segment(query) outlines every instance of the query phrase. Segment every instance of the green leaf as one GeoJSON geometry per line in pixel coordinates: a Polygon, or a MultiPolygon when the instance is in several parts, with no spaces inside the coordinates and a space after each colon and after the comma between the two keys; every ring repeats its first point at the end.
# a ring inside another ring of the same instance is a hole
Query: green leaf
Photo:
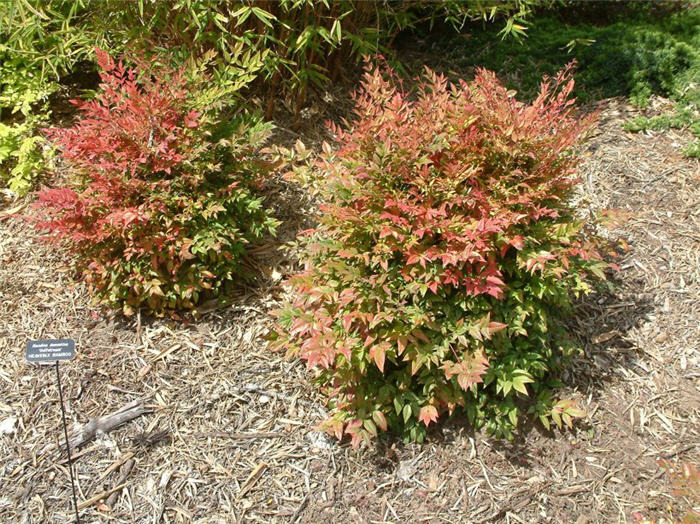
{"type": "Polygon", "coordinates": [[[377,428],[373,421],[369,419],[364,419],[363,424],[364,428],[369,432],[372,437],[376,437],[377,435],[377,428]]]}
{"type": "Polygon", "coordinates": [[[513,408],[508,413],[508,417],[513,426],[517,426],[517,409],[513,408]]]}
{"type": "Polygon", "coordinates": [[[522,377],[517,377],[513,379],[512,383],[513,389],[527,396],[528,394],[527,390],[524,384],[522,377]]]}
{"type": "Polygon", "coordinates": [[[273,27],[271,20],[278,20],[275,16],[268,12],[260,8],[256,7],[252,7],[251,9],[254,15],[263,23],[267,26],[272,29],[273,27]]]}
{"type": "Polygon", "coordinates": [[[338,44],[342,41],[342,35],[341,22],[339,19],[335,19],[331,27],[330,33],[338,44]]]}
{"type": "Polygon", "coordinates": [[[403,408],[403,417],[404,423],[407,423],[411,417],[412,412],[411,407],[408,403],[403,408]]]}

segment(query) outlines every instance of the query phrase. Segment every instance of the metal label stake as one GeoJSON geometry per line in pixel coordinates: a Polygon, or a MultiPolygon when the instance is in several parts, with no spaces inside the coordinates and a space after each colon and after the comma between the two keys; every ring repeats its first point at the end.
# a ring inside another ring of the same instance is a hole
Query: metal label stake
{"type": "Polygon", "coordinates": [[[55,363],[56,377],[59,395],[59,399],[62,418],[71,484],[76,523],[80,523],[77,500],[77,495],[73,470],[73,465],[71,456],[66,417],[60,378],[59,362],[63,360],[70,360],[75,357],[75,342],[71,339],[56,339],[54,340],[48,340],[28,341],[26,348],[26,360],[32,363],[55,363]]]}

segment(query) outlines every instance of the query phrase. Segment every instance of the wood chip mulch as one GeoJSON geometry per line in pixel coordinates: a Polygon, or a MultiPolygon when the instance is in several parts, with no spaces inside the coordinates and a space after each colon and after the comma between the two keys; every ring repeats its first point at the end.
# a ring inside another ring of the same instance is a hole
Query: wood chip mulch
{"type": "MultiPolygon", "coordinates": [[[[681,515],[690,508],[684,500],[672,497],[668,481],[656,459],[700,463],[700,168],[679,152],[688,137],[681,132],[630,135],[619,127],[632,109],[613,99],[604,107],[598,132],[585,144],[584,201],[593,208],[617,208],[627,220],[607,233],[625,238],[631,249],[620,258],[615,291],[580,302],[571,326],[585,350],[563,377],[565,394],[577,397],[590,416],[573,431],[551,434],[527,425],[513,442],[496,441],[456,420],[438,427],[423,446],[384,439],[371,448],[355,451],[312,429],[324,416],[323,400],[309,384],[305,366],[268,350],[263,337],[270,326],[269,311],[281,302],[280,276],[293,271],[294,261],[276,254],[276,249],[260,250],[268,276],[259,287],[243,290],[232,306],[205,312],[201,319],[188,323],[104,314],[91,305],[83,285],[75,282],[60,250],[43,245],[26,223],[0,218],[0,521],[5,522],[72,522],[73,516],[66,456],[58,446],[63,437],[54,371],[25,363],[24,346],[28,339],[69,337],[77,340],[78,358],[61,366],[68,421],[73,431],[129,405],[143,410],[109,433],[98,431],[73,452],[82,519],[87,522],[570,522],[632,522],[635,511],[650,517],[681,515]]],[[[273,197],[280,216],[295,216],[281,241],[291,239],[309,204],[298,191],[280,182],[273,197]]]]}

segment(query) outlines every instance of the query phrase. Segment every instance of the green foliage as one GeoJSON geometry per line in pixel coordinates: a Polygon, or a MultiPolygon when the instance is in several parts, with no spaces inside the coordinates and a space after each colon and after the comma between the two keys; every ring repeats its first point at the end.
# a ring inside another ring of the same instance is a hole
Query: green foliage
{"type": "Polygon", "coordinates": [[[10,52],[13,59],[21,60],[28,69],[36,72],[42,80],[47,77],[56,80],[80,61],[92,58],[94,46],[104,44],[89,26],[86,6],[90,4],[90,0],[5,0],[0,8],[0,34],[5,51],[10,52]]]}
{"type": "Polygon", "coordinates": [[[510,436],[525,411],[546,424],[571,425],[573,418],[584,415],[571,400],[555,401],[556,374],[575,350],[559,320],[570,308],[570,297],[589,291],[588,277],[603,277],[604,264],[597,253],[596,240],[569,204],[578,159],[571,149],[593,120],[574,118],[572,102],[566,101],[573,88],[568,69],[544,84],[532,105],[520,103],[487,71],[479,71],[474,81],[451,86],[428,70],[417,94],[404,93],[392,72],[368,71],[357,99],[356,117],[348,130],[331,128],[339,143],[336,151],[326,144],[319,160],[297,171],[297,179],[310,182],[323,200],[319,227],[298,239],[305,270],[288,281],[294,298],[279,311],[275,345],[304,360],[316,371],[316,380],[329,397],[331,415],[325,427],[336,436],[350,435],[355,445],[391,428],[410,440],[423,440],[428,424],[460,408],[472,424],[500,436],[510,436]]]}
{"type": "Polygon", "coordinates": [[[292,94],[298,106],[303,100],[306,88],[311,85],[323,85],[330,77],[337,78],[344,60],[366,54],[374,54],[400,30],[413,27],[420,22],[440,20],[459,26],[469,19],[482,17],[488,20],[504,17],[507,21],[504,33],[517,34],[524,30],[523,21],[538,0],[516,0],[499,4],[477,0],[468,2],[388,1],[371,2],[348,0],[335,1],[299,0],[264,1],[234,0],[217,1],[207,0],[177,0],[162,2],[107,0],[100,5],[94,3],[90,6],[102,12],[101,20],[114,34],[113,40],[123,32],[130,41],[154,42],[177,52],[193,53],[215,49],[224,64],[231,61],[231,50],[241,45],[248,51],[263,57],[264,65],[260,73],[269,90],[268,101],[280,90],[292,94]]]}
{"type": "Polygon", "coordinates": [[[47,99],[49,94],[57,87],[55,83],[44,80],[38,72],[20,60],[11,58],[7,50],[0,47],[0,182],[16,194],[24,194],[31,188],[38,177],[43,171],[47,160],[51,153],[44,140],[38,133],[38,129],[48,122],[49,114],[47,99]]]}
{"type": "Polygon", "coordinates": [[[700,116],[698,113],[697,107],[690,104],[677,103],[672,113],[649,117],[642,116],[637,117],[626,123],[623,126],[626,130],[636,132],[648,130],[661,131],[671,129],[689,129],[697,139],[689,144],[683,150],[686,156],[694,158],[700,158],[700,116]]]}
{"type": "Polygon", "coordinates": [[[237,281],[247,276],[241,261],[250,243],[274,233],[277,223],[264,207],[259,191],[271,167],[261,159],[260,149],[270,127],[247,115],[234,117],[222,113],[231,91],[211,84],[200,69],[188,70],[132,59],[140,69],[128,69],[102,52],[98,52],[102,83],[96,99],[80,104],[83,117],[71,127],[47,130],[47,135],[57,144],[69,175],[68,186],[41,190],[38,203],[42,216],[36,225],[71,250],[76,268],[82,272],[91,288],[106,304],[121,307],[126,315],[141,307],[160,315],[194,308],[201,299],[224,296],[237,281]]]}
{"type": "MultiPolygon", "coordinates": [[[[578,62],[578,87],[575,94],[583,102],[614,96],[628,96],[632,102],[644,107],[653,93],[676,100],[677,106],[672,115],[653,119],[639,119],[629,125],[629,129],[639,130],[652,128],[689,127],[697,137],[700,114],[700,7],[657,17],[649,15],[646,9],[633,10],[613,23],[601,26],[588,23],[565,24],[553,14],[532,19],[526,38],[519,42],[512,40],[497,41],[493,30],[473,31],[466,37],[451,41],[446,49],[445,61],[463,68],[482,66],[494,69],[510,88],[516,89],[527,98],[536,94],[540,77],[544,74],[551,74],[575,57],[578,62]]],[[[700,142],[696,141],[685,150],[690,154],[697,153],[700,142]]]]}
{"type": "Polygon", "coordinates": [[[46,163],[52,153],[38,130],[49,123],[50,115],[48,96],[58,89],[57,81],[75,62],[86,57],[91,42],[83,32],[73,29],[71,22],[81,2],[70,0],[55,0],[51,2],[38,2],[27,0],[11,0],[0,5],[0,104],[0,183],[19,194],[24,194],[34,186],[38,178],[46,169],[46,163]]]}
{"type": "Polygon", "coordinates": [[[302,103],[308,85],[320,85],[339,74],[342,62],[350,57],[375,53],[399,31],[425,21],[445,21],[459,27],[468,19],[507,20],[501,33],[518,35],[524,32],[524,20],[541,0],[515,0],[499,4],[474,0],[468,2],[390,1],[372,2],[345,0],[335,2],[310,0],[253,1],[247,0],[176,0],[160,1],[138,0],[127,2],[120,0],[11,0],[0,21],[0,32],[5,32],[8,44],[57,74],[68,69],[80,59],[91,58],[94,45],[120,50],[127,41],[131,47],[181,56],[183,60],[213,50],[218,56],[219,78],[226,79],[228,65],[248,66],[239,58],[243,52],[254,60],[250,73],[261,77],[268,90],[268,103],[280,90],[293,95],[296,106],[302,103]]]}
{"type": "Polygon", "coordinates": [[[55,89],[57,80],[81,62],[94,60],[93,50],[96,46],[118,52],[129,49],[175,59],[180,63],[214,53],[212,80],[222,87],[232,87],[235,95],[253,80],[258,80],[257,91],[264,99],[266,115],[271,116],[280,93],[287,94],[289,104],[299,115],[309,86],[319,86],[340,76],[343,64],[353,57],[376,53],[401,30],[425,21],[445,20],[456,26],[477,17],[487,20],[506,19],[505,33],[521,35],[525,18],[540,0],[516,0],[497,5],[479,0],[439,2],[392,2],[289,0],[273,1],[225,0],[7,0],[0,5],[0,59],[3,63],[0,87],[5,94],[0,106],[0,166],[3,182],[18,192],[26,192],[44,166],[37,127],[46,123],[50,113],[44,103],[46,92],[55,89]],[[21,105],[22,122],[5,123],[17,109],[21,105]]]}

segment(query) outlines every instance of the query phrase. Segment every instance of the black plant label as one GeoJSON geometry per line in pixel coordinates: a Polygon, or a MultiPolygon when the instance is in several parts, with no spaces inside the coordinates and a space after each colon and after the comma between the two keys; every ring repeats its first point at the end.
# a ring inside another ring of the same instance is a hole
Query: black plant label
{"type": "Polygon", "coordinates": [[[75,348],[75,341],[71,339],[51,339],[45,340],[28,341],[26,347],[26,352],[25,354],[26,360],[32,363],[38,363],[70,360],[74,358],[76,353],[75,348]]]}

